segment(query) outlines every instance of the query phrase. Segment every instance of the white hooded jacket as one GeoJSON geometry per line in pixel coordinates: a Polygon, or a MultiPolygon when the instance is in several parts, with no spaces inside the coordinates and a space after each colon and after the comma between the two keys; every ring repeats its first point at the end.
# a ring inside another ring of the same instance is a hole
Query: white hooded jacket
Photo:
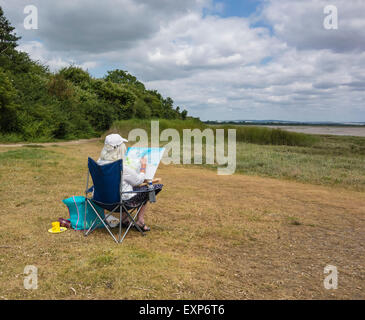
{"type": "MultiPolygon", "coordinates": [[[[128,141],[124,139],[119,135],[114,134],[106,137],[104,146],[101,152],[100,157],[97,162],[98,164],[102,165],[113,162],[118,160],[123,159],[126,151],[126,147],[124,143],[128,141]]],[[[135,170],[123,164],[122,181],[122,192],[133,191],[133,187],[139,185],[144,182],[145,178],[145,174],[143,173],[138,174],[135,170]]],[[[137,193],[122,194],[122,200],[127,200],[133,197],[137,193]]]]}

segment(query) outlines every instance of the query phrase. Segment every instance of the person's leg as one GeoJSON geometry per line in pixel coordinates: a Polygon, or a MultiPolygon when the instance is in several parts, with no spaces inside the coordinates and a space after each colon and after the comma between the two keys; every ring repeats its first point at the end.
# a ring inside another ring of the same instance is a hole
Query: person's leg
{"type": "Polygon", "coordinates": [[[124,211],[122,214],[122,223],[123,225],[127,225],[131,222],[130,221],[126,213],[124,211]]]}
{"type": "MultiPolygon", "coordinates": [[[[136,222],[142,229],[142,230],[146,231],[150,231],[150,229],[149,227],[145,225],[144,216],[146,211],[147,205],[147,201],[146,204],[142,207],[140,211],[136,222]]],[[[154,185],[155,191],[156,196],[162,189],[163,185],[161,184],[158,184],[154,185]]]]}
{"type": "Polygon", "coordinates": [[[138,217],[136,223],[141,227],[143,231],[148,231],[151,229],[145,225],[145,222],[144,217],[146,210],[147,206],[147,202],[141,209],[138,215],[138,217]]]}
{"type": "MultiPolygon", "coordinates": [[[[145,225],[145,222],[144,217],[147,206],[147,202],[141,209],[138,215],[136,222],[141,228],[144,231],[150,231],[150,228],[145,225]]],[[[128,217],[124,212],[123,214],[122,222],[124,226],[125,226],[129,225],[130,221],[128,217]]]]}

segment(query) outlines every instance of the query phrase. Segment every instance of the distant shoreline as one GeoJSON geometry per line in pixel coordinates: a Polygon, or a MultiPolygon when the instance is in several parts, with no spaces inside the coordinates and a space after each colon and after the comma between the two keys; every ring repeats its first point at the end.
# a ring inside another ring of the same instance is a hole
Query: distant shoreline
{"type": "Polygon", "coordinates": [[[291,126],[289,127],[299,126],[332,127],[365,127],[365,122],[308,122],[292,121],[270,120],[234,120],[230,121],[203,121],[204,123],[209,124],[219,124],[223,125],[228,124],[240,125],[255,126],[273,126],[283,127],[291,126]]]}
{"type": "Polygon", "coordinates": [[[251,126],[264,127],[276,129],[281,129],[286,131],[302,133],[316,135],[327,135],[346,136],[365,137],[365,122],[348,122],[344,123],[324,122],[295,122],[275,120],[259,121],[261,120],[242,120],[240,121],[205,121],[204,123],[211,125],[223,125],[246,126],[251,126]]]}
{"type": "Polygon", "coordinates": [[[326,125],[318,126],[320,125],[315,126],[305,125],[307,126],[293,125],[258,125],[261,126],[280,129],[288,131],[302,133],[320,135],[327,135],[348,136],[365,137],[365,126],[324,126],[326,125]]]}

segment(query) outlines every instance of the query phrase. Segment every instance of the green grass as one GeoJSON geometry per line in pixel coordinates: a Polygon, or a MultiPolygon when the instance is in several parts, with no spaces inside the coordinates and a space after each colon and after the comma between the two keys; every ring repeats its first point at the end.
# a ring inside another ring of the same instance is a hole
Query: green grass
{"type": "Polygon", "coordinates": [[[286,130],[268,128],[264,127],[250,126],[233,126],[225,125],[223,126],[211,126],[214,128],[221,128],[227,130],[232,128],[236,130],[236,136],[237,142],[242,142],[258,144],[271,145],[277,145],[300,146],[310,146],[316,143],[319,139],[315,136],[301,133],[285,131],[286,130]]]}
{"type": "MultiPolygon", "coordinates": [[[[341,136],[310,135],[267,128],[251,126],[209,126],[198,121],[191,120],[187,121],[175,120],[160,120],[160,131],[167,128],[173,128],[178,130],[182,139],[183,128],[197,128],[203,130],[207,128],[215,129],[220,128],[226,129],[235,128],[237,135],[237,154],[236,173],[291,180],[322,185],[333,185],[360,191],[365,191],[365,138],[361,137],[341,136]]],[[[149,134],[150,126],[150,120],[130,120],[116,122],[110,132],[117,132],[127,137],[130,130],[137,128],[145,129],[149,134]]],[[[203,163],[205,163],[205,146],[203,146],[203,163]]],[[[206,165],[216,170],[217,165],[206,165]]]]}
{"type": "Polygon", "coordinates": [[[0,133],[0,143],[3,144],[27,143],[37,143],[58,142],[62,142],[83,139],[89,139],[98,137],[101,135],[95,134],[91,135],[89,134],[74,136],[70,135],[63,139],[58,139],[51,137],[33,137],[31,138],[29,137],[25,139],[22,135],[14,133],[7,134],[3,133],[0,133]]]}
{"type": "MultiPolygon", "coordinates": [[[[226,133],[228,129],[236,129],[236,142],[243,142],[267,145],[277,145],[300,146],[311,146],[319,140],[316,136],[293,132],[290,132],[279,129],[251,126],[218,125],[208,125],[194,119],[184,120],[173,120],[159,119],[159,126],[160,132],[167,128],[176,129],[179,133],[182,139],[183,129],[198,129],[202,130],[210,128],[214,130],[219,129],[224,129],[226,133]]],[[[108,133],[115,132],[119,133],[123,136],[127,137],[129,132],[133,129],[138,128],[143,129],[150,133],[151,120],[144,120],[132,119],[128,120],[118,121],[114,123],[108,133]]]]}
{"type": "Polygon", "coordinates": [[[198,128],[202,130],[209,127],[196,119],[178,120],[155,119],[149,120],[131,119],[127,120],[118,121],[114,122],[110,129],[104,136],[112,132],[116,132],[120,134],[125,137],[128,137],[129,132],[134,129],[141,129],[146,130],[150,136],[151,125],[151,121],[159,121],[159,126],[160,132],[166,129],[170,128],[175,129],[182,135],[184,129],[191,129],[198,128]]]}
{"type": "MultiPolygon", "coordinates": [[[[235,129],[237,142],[243,142],[268,145],[310,146],[314,144],[318,140],[316,136],[293,132],[289,132],[284,130],[261,127],[251,126],[225,125],[208,125],[196,119],[178,120],[154,119],[159,121],[159,126],[160,132],[169,128],[176,129],[182,138],[183,129],[198,129],[202,130],[210,128],[214,130],[219,129],[235,129]]],[[[109,131],[103,135],[103,137],[112,132],[117,132],[126,137],[131,130],[138,128],[146,130],[149,134],[151,125],[151,120],[133,119],[114,122],[109,131]]],[[[3,143],[15,143],[24,141],[21,135],[13,134],[0,134],[0,141],[3,143]]],[[[29,142],[42,142],[65,141],[72,140],[72,136],[68,139],[58,140],[51,138],[40,137],[26,140],[29,142]]],[[[78,138],[88,138],[87,134],[85,137],[78,136],[78,138]]]]}
{"type": "MultiPolygon", "coordinates": [[[[236,173],[276,178],[323,185],[334,185],[360,191],[365,191],[365,138],[345,136],[315,136],[266,128],[250,126],[209,126],[199,121],[190,119],[185,121],[179,120],[159,120],[160,131],[169,128],[174,128],[179,132],[182,139],[183,129],[192,129],[197,128],[201,130],[208,128],[216,129],[221,128],[226,129],[233,128],[237,129],[237,156],[236,173]]],[[[29,145],[29,147],[0,153],[0,162],[5,161],[9,162],[17,159],[34,160],[34,166],[40,165],[38,160],[52,158],[52,154],[48,151],[39,149],[37,145],[29,145]]],[[[137,128],[145,129],[150,134],[150,120],[143,120],[134,119],[115,122],[109,132],[117,132],[126,138],[131,130],[137,128]]],[[[204,155],[205,149],[203,146],[203,163],[205,162],[204,155]]],[[[207,166],[216,169],[216,165],[207,166]]]]}
{"type": "MultiPolygon", "coordinates": [[[[241,142],[238,142],[236,148],[236,173],[282,179],[315,184],[342,187],[357,191],[365,191],[365,138],[361,137],[323,136],[318,136],[317,142],[310,146],[265,145],[241,142]]],[[[202,146],[202,163],[206,164],[205,155],[205,145],[202,146]]],[[[203,166],[217,170],[218,164],[203,166]]],[[[194,167],[194,154],[192,153],[191,163],[194,167]]],[[[181,164],[183,146],[181,144],[181,164]]]]}
{"type": "Polygon", "coordinates": [[[24,140],[25,139],[21,136],[23,135],[12,133],[8,134],[0,133],[0,142],[3,143],[14,143],[23,142],[24,140]]]}
{"type": "Polygon", "coordinates": [[[48,160],[54,158],[55,154],[55,152],[48,150],[38,149],[38,148],[34,146],[31,148],[22,148],[14,150],[10,150],[5,152],[0,152],[0,164],[4,161],[25,160],[48,160]]]}
{"type": "Polygon", "coordinates": [[[247,143],[237,143],[237,161],[236,172],[244,174],[291,180],[322,185],[333,185],[360,191],[365,191],[365,138],[330,136],[320,136],[317,143],[310,147],[259,145],[247,143]]]}

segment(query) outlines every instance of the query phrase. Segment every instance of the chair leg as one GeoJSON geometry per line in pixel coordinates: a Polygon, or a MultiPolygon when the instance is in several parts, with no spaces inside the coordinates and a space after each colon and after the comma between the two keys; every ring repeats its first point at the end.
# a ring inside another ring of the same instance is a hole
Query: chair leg
{"type": "Polygon", "coordinates": [[[145,204],[143,204],[139,206],[137,212],[133,218],[132,218],[130,213],[127,210],[127,216],[128,214],[131,219],[132,219],[133,223],[139,232],[144,236],[146,235],[144,231],[145,230],[142,230],[140,226],[135,222],[137,221],[135,221],[139,214],[141,210],[145,204]]]}
{"type": "MultiPolygon", "coordinates": [[[[85,210],[84,215],[84,229],[85,227],[84,231],[84,236],[86,236],[88,231],[85,231],[86,230],[85,225],[86,227],[86,221],[87,205],[87,194],[85,194],[85,208],[84,212],[85,210]]],[[[86,189],[88,186],[87,184],[86,189]]]]}
{"type": "MultiPolygon", "coordinates": [[[[84,233],[85,236],[87,236],[91,233],[96,229],[96,226],[93,230],[93,228],[95,224],[98,219],[98,217],[96,217],[93,221],[89,229],[85,232],[84,233]]],[[[112,215],[117,207],[112,210],[112,211],[105,215],[105,216],[103,220],[105,221],[110,215],[112,215]]],[[[85,220],[84,225],[86,225],[86,208],[85,211],[85,220]]]]}
{"type": "Polygon", "coordinates": [[[138,231],[142,233],[143,237],[145,234],[144,232],[136,222],[135,220],[138,215],[138,214],[140,210],[138,210],[138,211],[134,218],[127,212],[128,217],[132,220],[130,223],[130,227],[133,224],[137,229],[138,231]]]}
{"type": "MultiPolygon", "coordinates": [[[[132,226],[134,225],[140,233],[144,236],[146,235],[139,225],[136,223],[136,219],[141,210],[143,205],[139,206],[136,213],[133,218],[132,214],[136,208],[129,212],[123,204],[119,206],[120,211],[119,212],[119,227],[118,240],[114,235],[107,224],[105,223],[105,219],[113,213],[114,213],[117,207],[104,217],[104,219],[101,217],[90,200],[86,198],[86,205],[89,204],[97,216],[93,222],[90,228],[83,235],[87,236],[97,228],[92,229],[94,226],[98,218],[107,230],[108,232],[116,243],[122,243],[127,234],[132,226]],[[131,220],[122,237],[122,226],[123,210],[125,211],[128,217],[131,220]]],[[[86,214],[85,219],[86,221],[86,214]]]]}
{"type": "Polygon", "coordinates": [[[102,222],[104,226],[107,230],[116,243],[120,243],[118,241],[113,234],[107,225],[101,217],[90,201],[88,201],[88,202],[101,222],[102,222]]]}
{"type": "Polygon", "coordinates": [[[121,239],[122,227],[122,206],[120,206],[119,221],[119,235],[118,242],[121,243],[121,239]]]}
{"type": "Polygon", "coordinates": [[[122,239],[121,239],[120,243],[122,243],[122,242],[126,236],[133,224],[134,225],[135,225],[138,231],[144,236],[146,235],[143,231],[138,225],[135,220],[139,213],[142,207],[142,206],[139,207],[137,211],[137,212],[134,217],[132,217],[128,210],[123,206],[123,208],[127,215],[131,220],[126,230],[123,235],[122,239]]]}

